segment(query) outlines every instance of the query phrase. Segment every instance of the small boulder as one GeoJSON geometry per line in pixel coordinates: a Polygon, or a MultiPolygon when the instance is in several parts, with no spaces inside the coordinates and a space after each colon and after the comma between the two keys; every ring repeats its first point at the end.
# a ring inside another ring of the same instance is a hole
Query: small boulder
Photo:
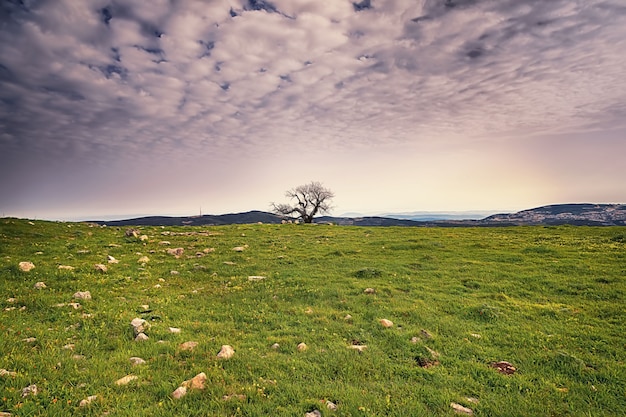
{"type": "Polygon", "coordinates": [[[349,345],[348,347],[349,349],[358,350],[356,351],[362,352],[367,349],[367,345],[349,345]]]}
{"type": "Polygon", "coordinates": [[[95,263],[94,268],[97,272],[106,273],[107,271],[108,270],[106,265],[102,264],[96,264],[95,263]]]}
{"type": "Polygon", "coordinates": [[[0,377],[8,376],[9,377],[13,377],[17,376],[17,372],[13,371],[9,371],[5,369],[0,369],[0,377]]]}
{"type": "Polygon", "coordinates": [[[180,247],[179,248],[175,248],[167,249],[167,254],[174,256],[177,258],[178,258],[183,255],[184,251],[184,248],[180,247]]]}
{"type": "Polygon", "coordinates": [[[112,264],[116,264],[119,263],[119,260],[110,255],[108,255],[107,258],[108,263],[112,264]]]}
{"type": "Polygon", "coordinates": [[[171,394],[174,399],[179,399],[186,395],[187,393],[187,388],[183,387],[184,386],[179,386],[176,390],[171,393],[173,394],[171,394]]]}
{"type": "Polygon", "coordinates": [[[134,335],[137,336],[138,334],[147,332],[150,329],[151,325],[144,319],[138,318],[134,318],[131,322],[130,324],[133,329],[134,335]]]}
{"type": "Polygon", "coordinates": [[[281,347],[280,346],[278,343],[274,343],[271,347],[272,349],[277,350],[281,347]]]}
{"type": "Polygon", "coordinates": [[[247,248],[244,246],[240,246],[232,248],[233,251],[238,252],[242,252],[247,248]]]}
{"type": "Polygon", "coordinates": [[[170,327],[168,329],[170,333],[176,334],[181,333],[181,329],[180,328],[170,327]]]}
{"type": "Polygon", "coordinates": [[[149,338],[145,333],[138,333],[134,340],[138,342],[146,341],[150,339],[149,338]]]}
{"type": "Polygon", "coordinates": [[[192,341],[188,341],[179,345],[179,348],[182,350],[186,350],[191,351],[198,346],[198,342],[192,341]]]}
{"type": "Polygon", "coordinates": [[[98,396],[96,395],[92,395],[80,401],[79,406],[80,407],[85,407],[89,405],[94,401],[97,400],[98,396]]]}
{"type": "Polygon", "coordinates": [[[473,415],[473,410],[456,403],[451,403],[450,405],[457,414],[472,415],[473,415]]]}
{"type": "Polygon", "coordinates": [[[337,404],[334,404],[336,403],[330,401],[326,401],[326,405],[328,409],[332,411],[336,411],[338,408],[337,404]]]}
{"type": "Polygon", "coordinates": [[[206,373],[202,372],[192,378],[192,379],[184,381],[181,385],[181,386],[186,388],[189,389],[196,389],[203,390],[205,387],[205,383],[207,379],[206,373]]]}
{"type": "Polygon", "coordinates": [[[498,362],[494,362],[490,364],[490,366],[496,369],[499,373],[507,375],[510,375],[516,372],[518,370],[511,363],[504,361],[500,361],[498,362]]]}
{"type": "Polygon", "coordinates": [[[382,326],[386,328],[390,328],[393,327],[394,323],[391,321],[387,319],[382,319],[379,321],[382,326]]]}
{"type": "Polygon", "coordinates": [[[248,281],[260,281],[266,279],[266,277],[264,276],[248,276],[248,281]]]}
{"type": "Polygon", "coordinates": [[[60,270],[66,270],[71,271],[75,269],[73,266],[63,265],[59,265],[58,268],[60,270]]]}
{"type": "Polygon", "coordinates": [[[374,288],[366,288],[364,291],[365,294],[374,294],[376,292],[374,288]]]}
{"type": "Polygon", "coordinates": [[[32,262],[28,261],[24,261],[19,263],[19,269],[24,272],[28,272],[35,268],[35,266],[32,262]]]}
{"type": "Polygon", "coordinates": [[[38,393],[38,389],[37,385],[33,384],[22,389],[22,397],[26,397],[32,395],[32,396],[36,396],[38,393]]]}
{"type": "Polygon", "coordinates": [[[235,352],[231,345],[222,345],[220,352],[217,354],[217,358],[224,359],[229,359],[233,356],[235,352]]]}
{"type": "Polygon", "coordinates": [[[121,378],[116,381],[115,382],[116,385],[121,386],[126,385],[135,380],[139,378],[138,377],[134,375],[128,375],[121,378]]]}
{"type": "Polygon", "coordinates": [[[304,342],[302,342],[297,345],[297,350],[301,352],[305,351],[309,348],[308,347],[304,342]]]}
{"type": "Polygon", "coordinates": [[[43,289],[47,288],[46,284],[43,282],[38,282],[34,284],[33,288],[39,290],[39,289],[43,289]]]}
{"type": "Polygon", "coordinates": [[[307,412],[305,415],[305,417],[322,417],[322,415],[320,411],[318,410],[314,410],[310,412],[307,412]]]}
{"type": "Polygon", "coordinates": [[[92,298],[90,292],[91,291],[79,291],[73,294],[73,298],[77,299],[86,300],[91,300],[92,298]]]}
{"type": "Polygon", "coordinates": [[[139,357],[130,357],[129,360],[133,366],[142,365],[146,363],[147,362],[143,359],[139,357]]]}
{"type": "Polygon", "coordinates": [[[140,263],[148,263],[150,261],[149,257],[145,256],[143,256],[139,258],[137,262],[140,263]]]}

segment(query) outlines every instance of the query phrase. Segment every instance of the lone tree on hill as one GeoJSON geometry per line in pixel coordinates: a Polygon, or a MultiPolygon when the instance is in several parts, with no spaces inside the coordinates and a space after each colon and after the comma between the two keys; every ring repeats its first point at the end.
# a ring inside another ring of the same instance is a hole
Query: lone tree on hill
{"type": "Polygon", "coordinates": [[[299,186],[288,191],[284,194],[295,204],[281,204],[271,203],[274,214],[289,218],[301,219],[305,223],[312,223],[314,216],[318,214],[328,213],[331,208],[329,201],[334,197],[334,193],[330,190],[326,188],[319,182],[312,181],[308,184],[299,186]]]}

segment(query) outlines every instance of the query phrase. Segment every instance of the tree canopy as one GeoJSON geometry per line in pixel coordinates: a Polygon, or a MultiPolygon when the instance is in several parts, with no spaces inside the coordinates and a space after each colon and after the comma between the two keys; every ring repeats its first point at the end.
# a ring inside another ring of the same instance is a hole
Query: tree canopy
{"type": "Polygon", "coordinates": [[[312,181],[310,183],[296,187],[287,191],[284,195],[290,199],[290,203],[284,203],[280,204],[272,203],[273,212],[285,218],[299,219],[306,223],[312,223],[314,215],[327,213],[331,210],[330,201],[335,195],[330,189],[324,187],[320,182],[312,181]]]}

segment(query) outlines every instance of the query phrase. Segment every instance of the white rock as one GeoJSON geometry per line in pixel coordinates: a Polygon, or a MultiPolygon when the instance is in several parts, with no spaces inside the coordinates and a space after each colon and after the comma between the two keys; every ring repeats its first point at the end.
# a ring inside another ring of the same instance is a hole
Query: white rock
{"type": "Polygon", "coordinates": [[[305,415],[305,417],[322,417],[322,415],[320,411],[318,410],[314,410],[311,412],[307,412],[305,415]]]}
{"type": "Polygon", "coordinates": [[[387,319],[382,319],[378,322],[384,327],[387,328],[393,327],[393,322],[387,319]]]}
{"type": "Polygon", "coordinates": [[[344,318],[344,320],[348,321],[352,319],[353,317],[349,314],[347,314],[344,318]]]}
{"type": "Polygon", "coordinates": [[[80,407],[85,407],[89,405],[94,401],[97,400],[98,396],[96,395],[92,395],[80,401],[79,406],[80,407]]]}
{"type": "Polygon", "coordinates": [[[473,415],[473,410],[456,403],[451,403],[450,405],[457,414],[473,415]]]}
{"type": "Polygon", "coordinates": [[[366,288],[364,291],[365,294],[373,294],[375,293],[375,289],[373,288],[366,288]]]}
{"type": "Polygon", "coordinates": [[[33,269],[35,268],[35,266],[32,262],[28,261],[24,261],[19,263],[19,269],[24,272],[28,272],[33,269]]]}
{"type": "Polygon", "coordinates": [[[137,262],[142,263],[148,263],[150,261],[149,257],[145,256],[141,256],[143,257],[139,258],[137,262]]]}
{"type": "Polygon", "coordinates": [[[21,340],[24,342],[27,343],[34,343],[37,339],[34,337],[29,337],[21,340]]]}
{"type": "Polygon", "coordinates": [[[129,360],[133,366],[142,365],[146,363],[147,362],[143,359],[139,357],[131,357],[129,360]]]}
{"type": "Polygon", "coordinates": [[[205,383],[207,379],[206,373],[202,372],[201,372],[191,379],[189,380],[184,381],[180,386],[189,389],[196,389],[203,390],[205,387],[205,383]]]}
{"type": "Polygon", "coordinates": [[[95,264],[94,267],[95,270],[99,272],[106,273],[107,271],[108,270],[106,265],[102,264],[95,264]]]}
{"type": "Polygon", "coordinates": [[[38,282],[34,284],[33,288],[36,289],[43,289],[47,288],[46,284],[43,282],[38,282]]]}
{"type": "Polygon", "coordinates": [[[336,404],[330,401],[326,401],[326,405],[328,409],[332,411],[336,411],[338,407],[336,404]]]}
{"type": "Polygon", "coordinates": [[[150,338],[144,333],[139,333],[135,338],[134,340],[138,342],[145,341],[146,341],[150,338]]]}
{"type": "Polygon", "coordinates": [[[180,328],[170,327],[168,329],[170,333],[172,333],[176,334],[181,333],[181,329],[180,328]]]}
{"type": "Polygon", "coordinates": [[[34,384],[33,384],[23,388],[22,393],[22,397],[26,397],[30,395],[34,395],[33,396],[37,395],[38,391],[38,387],[34,384]]]}
{"type": "Polygon", "coordinates": [[[297,345],[297,350],[302,352],[308,349],[308,346],[303,342],[302,342],[297,345]]]}
{"type": "Polygon", "coordinates": [[[78,299],[87,300],[91,300],[92,298],[90,292],[91,291],[79,291],[73,294],[73,298],[78,299]]]}
{"type": "Polygon", "coordinates": [[[13,371],[9,371],[5,369],[0,369],[0,377],[7,376],[12,377],[17,376],[17,372],[13,371]]]}
{"type": "Polygon", "coordinates": [[[233,251],[238,252],[243,252],[246,248],[243,246],[240,246],[232,248],[233,251]]]}
{"type": "Polygon", "coordinates": [[[73,307],[75,309],[79,309],[81,308],[81,304],[75,302],[73,303],[69,303],[66,305],[73,307]]]}
{"type": "Polygon", "coordinates": [[[187,388],[180,386],[171,394],[174,399],[179,399],[186,395],[187,393],[187,388]]]}
{"type": "Polygon", "coordinates": [[[266,279],[266,277],[264,276],[248,276],[248,280],[251,281],[258,281],[266,279]]]}
{"type": "Polygon", "coordinates": [[[138,377],[134,375],[128,375],[121,378],[116,381],[115,382],[116,385],[121,386],[126,385],[135,380],[139,378],[138,377]]]}
{"type": "Polygon", "coordinates": [[[367,345],[349,345],[348,348],[350,349],[357,350],[360,352],[362,352],[367,349],[367,345]]]}
{"type": "Polygon", "coordinates": [[[274,343],[271,347],[271,348],[276,350],[280,348],[280,345],[278,343],[274,343]]]}
{"type": "Polygon", "coordinates": [[[59,265],[58,268],[60,270],[68,270],[70,271],[76,269],[72,266],[64,265],[59,265]]]}
{"type": "Polygon", "coordinates": [[[179,345],[179,348],[182,350],[188,350],[190,351],[196,348],[198,344],[198,342],[192,341],[188,341],[179,345]]]}
{"type": "Polygon", "coordinates": [[[229,345],[222,345],[220,352],[217,354],[217,358],[224,359],[230,359],[234,354],[235,353],[233,348],[229,345]]]}
{"type": "Polygon", "coordinates": [[[117,259],[110,255],[108,255],[107,258],[108,263],[115,264],[119,263],[119,259],[118,261],[117,259]]]}

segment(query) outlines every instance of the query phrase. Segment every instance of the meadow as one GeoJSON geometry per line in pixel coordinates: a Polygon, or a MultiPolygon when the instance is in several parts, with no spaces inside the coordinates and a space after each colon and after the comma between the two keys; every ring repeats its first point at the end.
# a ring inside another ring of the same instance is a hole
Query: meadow
{"type": "Polygon", "coordinates": [[[93,224],[0,219],[0,416],[306,416],[447,416],[472,414],[478,416],[613,416],[626,415],[626,229],[617,227],[401,228],[255,224],[212,227],[137,227],[134,234],[128,228],[102,227],[93,224]],[[171,396],[178,386],[202,372],[207,376],[203,389],[191,389],[179,400],[171,396]],[[135,317],[148,322],[147,341],[136,341],[131,322],[135,317]],[[216,357],[223,345],[231,345],[235,355],[227,359],[216,357]],[[23,271],[19,262],[32,262],[34,269],[23,271]],[[89,290],[90,300],[74,296],[89,290]],[[145,363],[133,364],[132,357],[144,359],[145,363]],[[198,343],[192,350],[186,342],[198,343]]]}

